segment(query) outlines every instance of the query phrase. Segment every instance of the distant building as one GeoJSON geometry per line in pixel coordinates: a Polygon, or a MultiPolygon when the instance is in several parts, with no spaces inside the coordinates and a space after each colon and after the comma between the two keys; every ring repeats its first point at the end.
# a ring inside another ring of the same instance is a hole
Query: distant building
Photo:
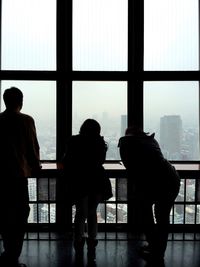
{"type": "Polygon", "coordinates": [[[127,127],[127,115],[121,115],[121,136],[124,136],[125,135],[125,131],[127,127]]]}
{"type": "Polygon", "coordinates": [[[180,116],[178,115],[166,115],[160,118],[160,145],[165,156],[170,160],[176,160],[180,159],[181,148],[182,132],[182,121],[180,116]]]}

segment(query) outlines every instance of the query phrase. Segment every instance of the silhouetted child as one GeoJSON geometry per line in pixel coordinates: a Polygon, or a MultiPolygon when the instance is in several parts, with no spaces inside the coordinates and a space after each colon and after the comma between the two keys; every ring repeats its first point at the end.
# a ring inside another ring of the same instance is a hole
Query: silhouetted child
{"type": "Polygon", "coordinates": [[[93,119],[86,119],[80,128],[79,134],[72,136],[67,143],[66,152],[64,158],[64,177],[66,180],[66,186],[68,187],[67,194],[71,194],[71,198],[72,204],[75,204],[76,210],[74,224],[74,248],[76,253],[76,257],[80,259],[83,257],[83,250],[85,242],[87,242],[88,252],[88,260],[95,261],[95,248],[98,242],[97,237],[97,207],[100,202],[110,197],[112,192],[110,192],[110,195],[105,195],[106,190],[105,185],[106,180],[105,173],[103,166],[106,156],[107,146],[103,138],[100,134],[101,129],[99,123],[93,119]]]}

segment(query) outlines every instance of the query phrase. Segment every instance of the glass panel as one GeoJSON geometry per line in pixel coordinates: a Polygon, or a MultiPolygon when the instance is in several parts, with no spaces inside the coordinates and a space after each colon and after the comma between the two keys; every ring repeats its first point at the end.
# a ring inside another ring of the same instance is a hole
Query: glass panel
{"type": "Polygon", "coordinates": [[[194,224],[195,220],[195,205],[186,205],[185,210],[185,224],[194,224]]]}
{"type": "Polygon", "coordinates": [[[144,11],[144,70],[199,70],[199,13],[198,0],[161,0],[144,0],[144,11]]]}
{"type": "Polygon", "coordinates": [[[49,191],[48,182],[49,184],[48,178],[42,178],[38,179],[38,200],[41,201],[47,201],[49,198],[49,191]]]}
{"type": "Polygon", "coordinates": [[[116,201],[116,179],[114,178],[110,178],[110,180],[112,188],[113,197],[108,200],[109,201],[116,201]]]}
{"type": "Polygon", "coordinates": [[[121,130],[122,126],[121,121],[121,116],[127,114],[127,82],[102,82],[96,81],[92,82],[88,81],[74,81],[73,84],[73,107],[72,134],[78,134],[81,125],[85,119],[90,118],[94,118],[100,123],[101,127],[101,134],[104,136],[105,140],[108,144],[107,159],[110,160],[115,160],[120,159],[119,152],[117,147],[119,138],[121,135],[121,130]]]}
{"type": "Polygon", "coordinates": [[[76,210],[76,208],[74,204],[72,207],[72,223],[74,223],[75,216],[76,210]]]}
{"type": "Polygon", "coordinates": [[[36,201],[37,199],[37,192],[36,185],[37,181],[36,178],[29,178],[28,181],[29,198],[30,201],[36,201]]]}
{"type": "Polygon", "coordinates": [[[184,190],[186,189],[184,187],[185,181],[186,180],[182,179],[181,178],[180,187],[179,193],[175,201],[184,201],[185,194],[184,190]]]}
{"type": "Polygon", "coordinates": [[[56,199],[56,178],[50,178],[49,181],[49,200],[51,201],[55,201],[56,199]]]}
{"type": "Polygon", "coordinates": [[[173,207],[170,212],[170,224],[173,224],[174,223],[173,219],[174,217],[174,212],[173,207]]]}
{"type": "Polygon", "coordinates": [[[175,205],[174,208],[174,224],[183,224],[184,222],[184,205],[175,205]]]}
{"type": "Polygon", "coordinates": [[[29,218],[28,219],[28,223],[36,223],[38,222],[38,218],[37,216],[38,212],[37,208],[37,204],[29,204],[30,208],[29,218]]]}
{"type": "Polygon", "coordinates": [[[38,211],[39,219],[39,223],[48,223],[49,221],[49,205],[44,203],[40,204],[38,204],[38,211]]]}
{"type": "Polygon", "coordinates": [[[106,204],[99,204],[97,208],[97,219],[98,223],[105,223],[106,222],[105,218],[106,220],[105,205],[106,204]]]}
{"type": "Polygon", "coordinates": [[[197,208],[196,213],[197,211],[196,216],[196,223],[199,224],[200,224],[200,205],[197,205],[197,208]]]}
{"type": "Polygon", "coordinates": [[[117,204],[117,223],[127,223],[127,215],[128,217],[127,210],[127,204],[117,204]]]}
{"type": "Polygon", "coordinates": [[[194,202],[195,200],[195,180],[193,179],[187,179],[186,182],[186,201],[194,202]]]}
{"type": "Polygon", "coordinates": [[[46,203],[38,204],[35,203],[35,204],[30,203],[29,205],[30,207],[30,215],[29,213],[28,223],[55,223],[56,221],[56,204],[50,204],[50,205],[46,203]],[[50,215],[49,212],[49,206],[50,208],[50,215]]]}
{"type": "Polygon", "coordinates": [[[23,0],[2,0],[2,45],[1,68],[4,70],[56,70],[56,0],[35,0],[31,1],[23,0]]]}
{"type": "Polygon", "coordinates": [[[117,181],[117,200],[120,201],[127,201],[127,179],[123,178],[118,178],[117,181]]]}
{"type": "Polygon", "coordinates": [[[106,204],[106,222],[109,223],[116,223],[116,204],[106,204]]]}
{"type": "Polygon", "coordinates": [[[56,82],[50,81],[1,81],[1,103],[0,109],[2,112],[5,108],[2,98],[5,89],[14,86],[18,87],[22,91],[24,95],[24,102],[22,112],[30,115],[34,118],[36,126],[37,134],[40,147],[40,152],[41,160],[56,160],[56,82]]]}
{"type": "Polygon", "coordinates": [[[128,30],[128,0],[73,0],[73,70],[110,71],[127,71],[127,44],[128,36],[127,38],[128,30]]]}
{"type": "Polygon", "coordinates": [[[199,151],[199,83],[195,81],[166,81],[162,82],[144,82],[144,127],[146,132],[156,132],[155,136],[159,143],[166,158],[170,160],[180,160],[184,161],[191,160],[200,160],[199,151]]]}
{"type": "Polygon", "coordinates": [[[50,223],[55,223],[56,221],[56,204],[50,204],[50,223]]]}

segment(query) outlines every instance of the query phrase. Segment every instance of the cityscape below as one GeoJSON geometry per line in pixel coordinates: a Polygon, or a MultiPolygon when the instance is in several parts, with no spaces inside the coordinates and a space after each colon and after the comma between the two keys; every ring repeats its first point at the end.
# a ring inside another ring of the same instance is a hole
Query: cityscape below
{"type": "MultiPolygon", "coordinates": [[[[145,131],[151,133],[155,132],[155,138],[159,143],[162,151],[164,155],[168,160],[181,161],[196,161],[200,159],[199,152],[199,127],[190,126],[184,127],[182,120],[180,115],[165,115],[160,118],[159,129],[152,129],[152,127],[148,125],[144,125],[145,131]]],[[[108,149],[106,157],[106,160],[120,160],[118,145],[119,138],[125,134],[125,130],[127,126],[127,115],[121,115],[121,120],[119,120],[106,117],[103,114],[102,118],[98,118],[94,116],[93,118],[98,120],[100,122],[102,130],[102,134],[104,138],[108,145],[108,149]]],[[[48,127],[44,128],[44,124],[38,126],[38,137],[40,145],[40,152],[42,160],[56,160],[56,131],[52,124],[48,124],[48,127]]],[[[78,134],[80,125],[84,121],[80,119],[74,126],[73,129],[73,134],[78,134]]]]}

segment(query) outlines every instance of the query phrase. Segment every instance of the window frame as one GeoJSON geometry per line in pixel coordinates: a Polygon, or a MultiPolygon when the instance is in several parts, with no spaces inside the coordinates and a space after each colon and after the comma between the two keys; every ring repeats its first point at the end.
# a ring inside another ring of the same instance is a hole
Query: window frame
{"type": "MultiPolygon", "coordinates": [[[[56,101],[56,149],[56,161],[59,161],[63,155],[66,138],[72,134],[72,81],[127,81],[127,125],[135,123],[143,127],[143,82],[148,81],[196,81],[200,82],[200,70],[196,71],[143,71],[144,51],[144,0],[128,0],[128,71],[73,71],[72,64],[72,28],[73,0],[66,1],[64,0],[57,0],[57,14],[56,27],[57,31],[56,36],[57,40],[56,63],[56,71],[25,71],[19,70],[12,71],[0,70],[0,80],[53,80],[57,82],[56,101]]],[[[0,15],[2,11],[2,0],[0,2],[0,15]]],[[[1,47],[1,39],[0,41],[0,49],[1,47]]],[[[0,33],[1,36],[1,28],[0,33]]]]}

